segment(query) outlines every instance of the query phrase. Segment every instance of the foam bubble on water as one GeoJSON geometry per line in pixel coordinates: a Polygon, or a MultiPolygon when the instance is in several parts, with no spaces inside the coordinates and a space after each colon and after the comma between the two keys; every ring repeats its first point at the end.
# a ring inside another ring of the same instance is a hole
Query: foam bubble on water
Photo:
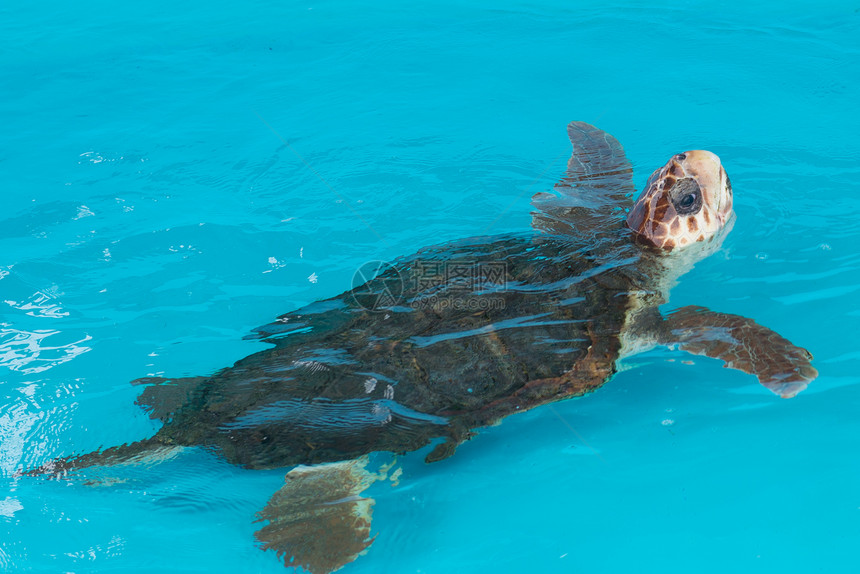
{"type": "Polygon", "coordinates": [[[97,164],[105,161],[105,158],[93,150],[88,152],[84,152],[78,156],[85,159],[77,163],[81,164],[87,162],[97,164]]]}
{"type": "Polygon", "coordinates": [[[172,245],[168,247],[168,251],[172,253],[183,253],[182,258],[187,259],[196,253],[197,254],[202,253],[196,246],[189,244],[180,244],[178,245],[172,245]]]}
{"type": "Polygon", "coordinates": [[[371,393],[375,388],[378,382],[376,378],[370,377],[364,382],[365,392],[367,394],[371,393]]]}
{"type": "Polygon", "coordinates": [[[308,277],[308,281],[314,284],[316,284],[318,281],[318,277],[316,273],[314,272],[309,276],[308,277]]]}
{"type": "Polygon", "coordinates": [[[392,415],[391,410],[388,406],[377,403],[373,403],[371,410],[372,416],[377,419],[378,423],[382,425],[390,423],[393,419],[392,415]]]}
{"type": "Polygon", "coordinates": [[[282,268],[286,266],[286,262],[280,260],[273,256],[268,257],[268,262],[271,268],[262,272],[265,273],[263,274],[272,272],[274,270],[282,268]]]}
{"type": "Polygon", "coordinates": [[[132,205],[128,205],[126,204],[126,200],[121,198],[115,198],[116,202],[121,205],[123,212],[127,212],[126,213],[130,212],[134,210],[134,206],[132,205]]]}
{"type": "Polygon", "coordinates": [[[85,205],[82,205],[77,208],[77,213],[73,219],[78,220],[87,217],[93,216],[95,215],[93,211],[85,205]]]}

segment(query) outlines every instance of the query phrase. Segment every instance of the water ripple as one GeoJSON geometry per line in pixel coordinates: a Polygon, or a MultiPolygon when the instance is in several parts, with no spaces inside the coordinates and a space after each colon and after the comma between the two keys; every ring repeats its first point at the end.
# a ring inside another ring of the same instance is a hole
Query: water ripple
{"type": "Polygon", "coordinates": [[[60,305],[54,302],[55,298],[51,294],[41,291],[39,291],[30,296],[28,300],[24,301],[4,300],[5,303],[14,308],[23,311],[28,315],[36,317],[61,318],[69,315],[68,311],[64,311],[60,305]]]}
{"type": "Polygon", "coordinates": [[[18,499],[11,497],[7,497],[0,501],[0,516],[8,518],[14,518],[15,513],[23,509],[23,507],[18,499]]]}
{"type": "Polygon", "coordinates": [[[92,339],[90,335],[85,335],[82,339],[62,345],[52,346],[44,344],[45,339],[61,332],[54,330],[42,330],[28,331],[9,328],[0,328],[0,367],[4,367],[27,374],[38,373],[69,361],[78,356],[92,349],[81,344],[92,339]]]}

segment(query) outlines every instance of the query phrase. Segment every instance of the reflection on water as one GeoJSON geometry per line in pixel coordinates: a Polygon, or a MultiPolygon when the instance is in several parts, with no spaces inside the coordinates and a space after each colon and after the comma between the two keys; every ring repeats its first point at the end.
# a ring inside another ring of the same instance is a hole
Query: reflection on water
{"type": "Polygon", "coordinates": [[[74,342],[52,346],[46,339],[54,335],[61,334],[56,330],[42,330],[26,331],[7,327],[0,328],[0,366],[27,374],[39,373],[58,365],[67,362],[80,355],[91,350],[92,347],[81,345],[92,338],[88,335],[74,342]]]}
{"type": "Polygon", "coordinates": [[[25,452],[26,439],[35,425],[45,416],[37,412],[32,412],[22,400],[9,405],[8,402],[0,407],[0,436],[4,437],[0,445],[0,473],[11,476],[18,469],[25,457],[25,452]]]}
{"type": "MultiPolygon", "coordinates": [[[[402,418],[414,421],[443,425],[447,423],[446,417],[429,415],[409,408],[390,399],[377,400],[363,399],[354,399],[338,402],[325,399],[318,399],[313,401],[290,400],[277,401],[258,408],[238,417],[233,421],[220,426],[225,430],[253,428],[265,424],[289,424],[309,428],[323,428],[337,426],[347,426],[356,429],[367,426],[376,426],[392,422],[392,412],[402,418]]],[[[387,385],[387,396],[393,396],[393,386],[387,385]]]]}
{"type": "Polygon", "coordinates": [[[36,317],[58,318],[67,317],[69,313],[63,310],[61,306],[54,301],[54,297],[48,293],[40,291],[35,293],[25,301],[4,300],[5,303],[14,308],[23,311],[28,315],[36,317]]]}
{"type": "Polygon", "coordinates": [[[15,513],[23,509],[23,507],[19,501],[15,498],[10,497],[6,497],[4,500],[0,500],[0,516],[11,518],[13,517],[15,513]]]}

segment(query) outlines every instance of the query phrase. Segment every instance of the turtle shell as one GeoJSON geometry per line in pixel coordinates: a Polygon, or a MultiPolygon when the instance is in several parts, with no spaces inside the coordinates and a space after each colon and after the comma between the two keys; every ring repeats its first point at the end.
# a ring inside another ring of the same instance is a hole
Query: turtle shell
{"type": "Polygon", "coordinates": [[[639,251],[633,245],[608,259],[565,237],[529,234],[467,240],[424,250],[394,263],[371,281],[355,289],[287,314],[256,332],[275,347],[253,354],[210,377],[171,381],[149,387],[139,400],[166,422],[154,439],[165,444],[200,445],[219,452],[230,462],[253,468],[271,468],[351,459],[372,451],[410,452],[442,438],[427,460],[444,458],[476,428],[496,423],[507,415],[553,401],[584,394],[603,384],[614,372],[639,251]],[[182,401],[164,399],[179,390],[184,393],[182,401]]]}

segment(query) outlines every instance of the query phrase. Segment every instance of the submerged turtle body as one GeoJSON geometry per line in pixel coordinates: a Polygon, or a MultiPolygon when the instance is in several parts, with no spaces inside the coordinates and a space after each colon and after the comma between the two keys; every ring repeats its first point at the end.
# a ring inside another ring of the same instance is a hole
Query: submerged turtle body
{"type": "MultiPolygon", "coordinates": [[[[253,354],[210,378],[172,381],[148,388],[140,400],[167,423],[154,438],[166,444],[201,445],[217,449],[228,461],[252,468],[270,468],[346,460],[374,451],[404,452],[419,449],[438,437],[445,439],[428,458],[444,457],[475,428],[493,424],[505,416],[547,402],[588,392],[603,383],[614,371],[629,306],[629,292],[643,289],[636,259],[608,265],[577,244],[555,237],[513,236],[491,242],[479,239],[426,251],[401,262],[375,281],[383,290],[388,283],[403,280],[406,287],[396,305],[366,310],[351,291],[317,305],[283,316],[278,323],[259,329],[276,348],[253,354]],[[422,267],[438,265],[467,271],[469,285],[420,285],[422,267]],[[176,391],[187,394],[171,405],[159,404],[159,395],[176,391]]],[[[364,302],[379,294],[363,292],[364,302]]]]}
{"type": "Polygon", "coordinates": [[[472,239],[427,249],[400,260],[364,286],[283,316],[257,331],[257,336],[274,345],[211,376],[176,379],[139,379],[136,383],[149,385],[137,401],[165,423],[153,438],[95,453],[57,460],[34,472],[60,473],[84,467],[134,461],[165,448],[201,446],[233,463],[254,469],[292,467],[284,487],[274,495],[259,517],[269,523],[256,534],[265,548],[275,550],[288,566],[301,566],[314,573],[330,572],[350,561],[370,545],[370,500],[358,496],[378,476],[364,470],[365,455],[375,451],[408,452],[433,444],[428,462],[447,457],[478,428],[496,423],[507,415],[593,391],[614,375],[620,358],[660,344],[723,360],[727,366],[755,375],[763,385],[785,398],[796,395],[817,375],[808,352],[749,319],[690,306],[663,317],[659,310],[676,278],[718,247],[733,223],[731,184],[717,156],[700,150],[680,153],[652,175],[636,204],[631,204],[631,168],[617,139],[587,124],[575,121],[567,129],[575,150],[556,192],[535,195],[534,233],[472,239]]]}

